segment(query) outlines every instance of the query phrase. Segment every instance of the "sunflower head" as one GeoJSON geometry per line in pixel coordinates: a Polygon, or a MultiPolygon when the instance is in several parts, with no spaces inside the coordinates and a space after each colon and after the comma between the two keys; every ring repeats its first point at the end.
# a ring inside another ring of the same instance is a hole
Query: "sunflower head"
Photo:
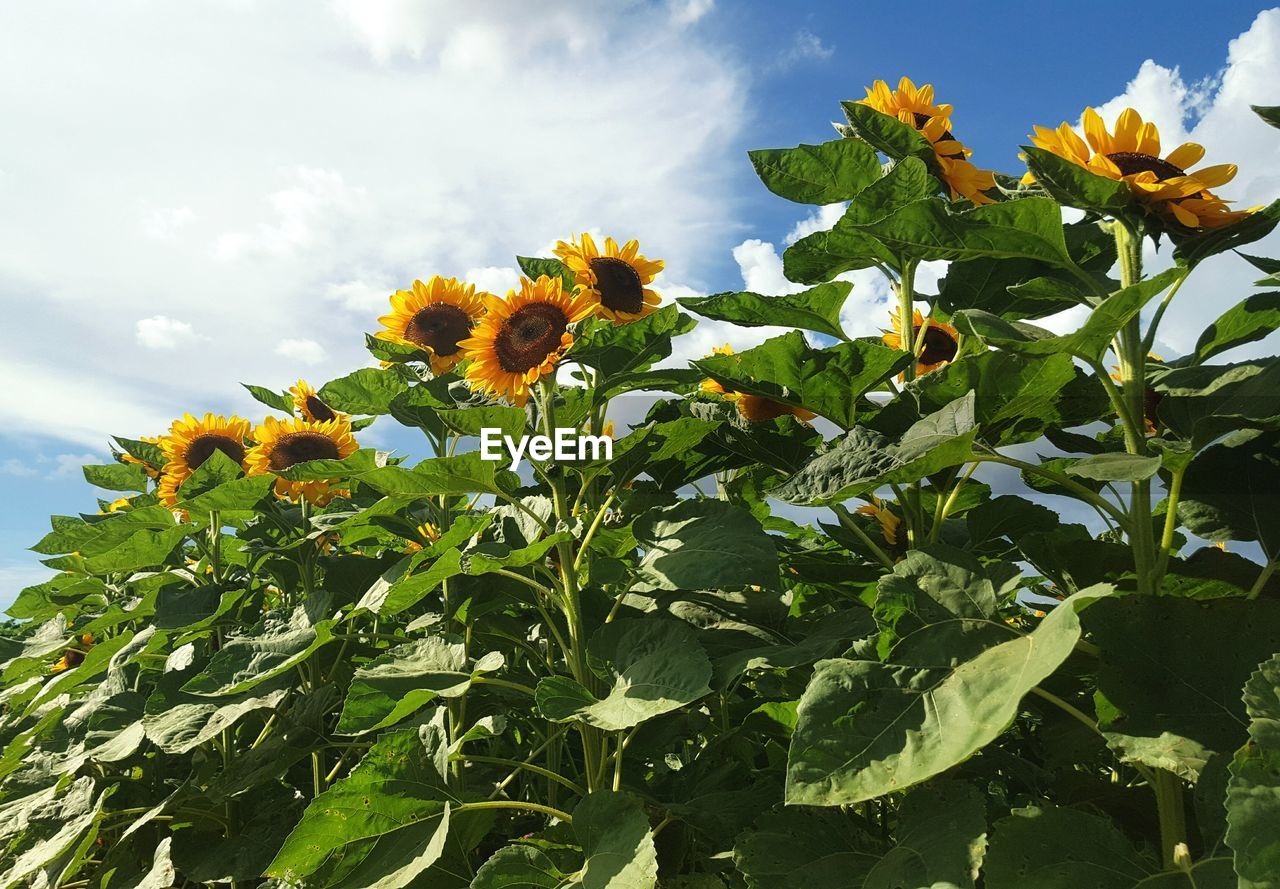
{"type": "MultiPolygon", "coordinates": [[[[949,324],[932,319],[926,320],[917,308],[913,313],[913,330],[912,339],[916,346],[917,353],[916,376],[920,376],[950,363],[957,356],[959,344],[959,332],[949,324]]],[[[890,312],[892,330],[884,332],[882,340],[886,346],[896,349],[903,349],[902,326],[899,309],[895,307],[890,312]]]]}
{"type": "MultiPolygon", "coordinates": [[[[705,378],[700,385],[700,389],[703,393],[722,396],[727,394],[726,390],[723,385],[711,378],[705,378]]],[[[722,346],[712,346],[712,356],[717,355],[721,355],[730,356],[734,354],[734,350],[730,344],[727,343],[722,346]]]]}
{"type": "Polygon", "coordinates": [[[414,553],[422,550],[424,547],[432,544],[439,540],[440,536],[436,527],[431,522],[424,522],[415,526],[415,530],[419,537],[418,541],[410,540],[405,547],[405,552],[414,553]]]}
{"type": "Polygon", "coordinates": [[[60,673],[77,667],[84,662],[87,652],[94,647],[94,636],[90,633],[84,633],[79,637],[80,648],[67,647],[60,658],[50,669],[51,673],[60,673]]]}
{"type": "Polygon", "coordinates": [[[168,434],[160,438],[158,444],[166,460],[159,479],[157,494],[162,503],[171,507],[176,503],[178,487],[216,452],[221,452],[235,463],[244,467],[248,449],[246,443],[250,430],[250,422],[235,416],[227,417],[207,413],[200,419],[188,414],[174,421],[168,434]]]}
{"type": "MultiPolygon", "coordinates": [[[[1127,107],[1117,118],[1113,132],[1109,131],[1102,117],[1093,108],[1086,108],[1083,117],[1084,139],[1066,122],[1054,129],[1035,126],[1032,138],[1033,144],[1098,175],[1127,183],[1138,201],[1150,212],[1191,229],[1212,228],[1240,221],[1254,211],[1234,211],[1210,190],[1232,181],[1237,171],[1236,165],[1224,164],[1189,170],[1205,156],[1204,147],[1189,141],[1163,155],[1159,131],[1153,123],[1144,121],[1136,110],[1127,107]]],[[[1028,172],[1023,182],[1034,182],[1034,176],[1028,172]]]]}
{"type": "Polygon", "coordinates": [[[599,249],[590,234],[584,232],[580,238],[557,242],[554,252],[574,276],[576,286],[595,303],[597,313],[617,324],[633,321],[652,313],[661,302],[661,296],[647,287],[664,267],[663,261],[648,259],[639,253],[638,241],[631,239],[620,247],[612,237],[605,238],[603,250],[599,249]]]}
{"type": "Polygon", "coordinates": [[[871,502],[860,507],[855,511],[859,514],[874,518],[880,525],[885,542],[892,546],[898,544],[898,531],[903,521],[877,497],[873,496],[871,502]]]}
{"type": "Polygon", "coordinates": [[[929,83],[917,88],[909,78],[902,77],[896,89],[891,89],[885,81],[879,80],[866,89],[867,96],[858,103],[895,118],[920,132],[933,148],[937,167],[953,198],[965,197],[975,204],[986,204],[994,202],[984,192],[995,187],[994,172],[976,167],[968,159],[973,153],[954,136],[950,119],[953,109],[950,104],[934,104],[934,89],[929,83]]]}
{"type": "Polygon", "coordinates": [[[553,370],[573,342],[569,326],[591,315],[596,307],[585,293],[566,294],[559,279],[542,276],[535,281],[521,277],[519,291],[511,290],[505,299],[486,297],[485,314],[469,338],[460,343],[469,362],[465,377],[475,390],[508,399],[518,406],[524,406],[532,388],[542,376],[553,370]]]}
{"type": "Polygon", "coordinates": [[[432,372],[439,375],[450,371],[463,357],[461,342],[471,336],[473,327],[484,311],[484,299],[491,295],[476,291],[475,285],[463,283],[453,278],[434,276],[427,282],[414,280],[410,290],[398,290],[390,298],[392,311],[378,319],[384,328],[374,335],[378,338],[422,349],[429,353],[432,372]]]}
{"type": "Polygon", "coordinates": [[[291,396],[295,408],[304,419],[314,422],[324,422],[345,416],[331,409],[318,395],[314,387],[304,380],[299,379],[296,384],[288,390],[291,396]]]}
{"type": "Polygon", "coordinates": [[[105,509],[99,510],[99,514],[108,514],[129,509],[131,506],[132,497],[121,497],[108,504],[105,509]]]}
{"type": "Polygon", "coordinates": [[[737,410],[743,418],[752,423],[763,422],[787,415],[793,416],[804,422],[808,422],[815,418],[816,414],[803,408],[791,406],[763,396],[735,392],[726,394],[726,398],[736,403],[737,410]]]}
{"type": "MultiPolygon", "coordinates": [[[[349,422],[342,418],[321,422],[297,418],[281,421],[268,417],[253,433],[256,443],[247,456],[248,475],[261,475],[320,459],[343,459],[358,450],[349,422]]],[[[278,496],[295,501],[302,499],[322,507],[336,496],[345,495],[331,480],[291,481],[281,478],[276,481],[275,489],[278,496]]]]}

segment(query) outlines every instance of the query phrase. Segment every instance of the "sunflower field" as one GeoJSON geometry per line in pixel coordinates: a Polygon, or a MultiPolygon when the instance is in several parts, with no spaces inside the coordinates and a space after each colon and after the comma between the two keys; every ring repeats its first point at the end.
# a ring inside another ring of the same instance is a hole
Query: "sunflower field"
{"type": "MultiPolygon", "coordinates": [[[[0,889],[226,887],[556,889],[1278,889],[1280,877],[1280,357],[1232,361],[1231,352],[1280,328],[1280,262],[1246,251],[1280,222],[1280,206],[1237,208],[1220,195],[1236,168],[1203,164],[1199,145],[1167,146],[1136,110],[1033,131],[1021,177],[977,167],[948,106],[906,79],[846,103],[833,141],[750,153],[764,187],[790,202],[847,206],[834,227],[802,237],[785,252],[786,276],[809,289],[779,297],[740,291],[664,300],[660,261],[641,255],[637,241],[574,235],[547,257],[519,257],[525,278],[504,297],[438,275],[396,292],[367,342],[371,364],[319,387],[248,388],[272,416],[183,415],[166,430],[120,430],[115,462],[83,469],[103,499],[85,515],[57,516],[36,546],[53,577],[21,591],[10,611],[18,630],[0,635],[0,889]],[[1150,354],[1165,310],[1205,259],[1229,252],[1258,268],[1257,291],[1229,294],[1189,355],[1150,354]],[[883,274],[898,304],[881,337],[850,338],[840,321],[855,270],[883,274]],[[696,318],[787,330],[747,350],[718,349],[685,367],[669,358],[696,318]],[[593,446],[565,459],[532,442],[519,472],[478,444],[568,433],[593,446]],[[384,453],[359,442],[372,421],[421,431],[419,454],[384,453]],[[618,423],[620,398],[658,392],[644,416],[618,423]],[[923,262],[946,264],[936,294],[916,289],[923,262]],[[1035,322],[1070,309],[1079,323],[1063,334],[1035,322]],[[1154,247],[1162,270],[1143,271],[1154,247]]],[[[1280,128],[1280,109],[1259,107],[1261,118],[1280,128]]]]}

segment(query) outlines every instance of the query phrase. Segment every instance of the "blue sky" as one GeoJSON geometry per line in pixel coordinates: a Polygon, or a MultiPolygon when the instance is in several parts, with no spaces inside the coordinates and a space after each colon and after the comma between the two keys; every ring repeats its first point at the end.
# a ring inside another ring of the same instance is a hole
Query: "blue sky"
{"type": "MultiPolygon", "coordinates": [[[[1145,12],[1113,2],[941,4],[897,17],[886,4],[679,0],[615,4],[496,2],[477,9],[400,0],[334,0],[330,4],[201,0],[178,6],[153,0],[95,5],[25,0],[0,7],[0,79],[0,116],[19,137],[0,147],[0,298],[5,318],[0,345],[0,604],[42,575],[29,546],[47,527],[46,515],[95,509],[76,466],[105,455],[106,434],[153,435],[182,410],[263,413],[235,386],[240,380],[283,388],[302,375],[318,383],[366,363],[360,346],[391,289],[430,274],[465,275],[494,290],[510,282],[512,253],[544,251],[556,237],[581,229],[639,239],[647,253],[668,259],[664,288],[671,295],[734,289],[785,290],[778,257],[788,239],[825,218],[768,194],[753,178],[745,150],[827,140],[841,99],[858,98],[870,80],[905,75],[934,84],[979,165],[1012,171],[1030,125],[1076,121],[1085,104],[1139,107],[1173,140],[1190,134],[1209,147],[1208,163],[1240,163],[1241,177],[1222,191],[1251,205],[1280,195],[1280,141],[1248,119],[1247,102],[1280,105],[1280,13],[1259,4],[1166,2],[1145,12]]],[[[1225,304],[1216,290],[1248,287],[1246,271],[1225,270],[1171,315],[1165,350],[1176,355],[1225,304]]],[[[857,279],[846,323],[860,334],[883,325],[883,294],[871,280],[857,279]]],[[[708,324],[683,346],[682,357],[697,356],[732,333],[708,324]]],[[[381,430],[368,443],[405,447],[404,437],[381,430]]]]}

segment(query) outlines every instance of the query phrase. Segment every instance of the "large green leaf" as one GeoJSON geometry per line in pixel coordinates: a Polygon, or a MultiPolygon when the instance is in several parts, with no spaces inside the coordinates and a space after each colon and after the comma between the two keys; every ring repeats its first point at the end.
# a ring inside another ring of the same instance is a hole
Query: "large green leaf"
{"type": "Polygon", "coordinates": [[[63,786],[54,784],[36,793],[0,802],[0,847],[5,853],[0,862],[0,889],[29,889],[33,887],[62,885],[63,877],[81,864],[81,856],[96,837],[105,797],[98,793],[92,778],[81,777],[63,786]]]}
{"type": "Polygon", "coordinates": [[[1280,654],[1262,664],[1244,686],[1244,704],[1250,720],[1249,742],[1238,750],[1231,764],[1227,795],[1228,830],[1225,841],[1234,851],[1235,868],[1240,877],[1240,886],[1246,889],[1277,889],[1280,885],[1280,654]]]}
{"type": "Polygon", "coordinates": [[[908,363],[905,353],[879,344],[860,340],[822,349],[812,348],[798,330],[769,339],[759,346],[735,355],[715,355],[692,363],[728,389],[761,396],[818,413],[846,429],[854,426],[858,411],[864,403],[861,397],[908,363]]]}
{"type": "Polygon", "coordinates": [[[192,695],[215,697],[237,695],[292,669],[308,659],[314,652],[332,639],[333,620],[313,621],[305,606],[300,606],[288,615],[272,615],[261,625],[245,635],[231,637],[205,668],[186,682],[180,690],[192,695]]]}
{"type": "Polygon", "coordinates": [[[1053,807],[1013,809],[1013,814],[997,822],[984,869],[985,885],[990,889],[1080,889],[1085,886],[1095,889],[1133,889],[1156,870],[1155,863],[1139,853],[1124,835],[1105,818],[1071,809],[1053,807]]]}
{"type": "Polygon", "coordinates": [[[900,161],[907,158],[918,160],[924,163],[933,163],[935,155],[933,148],[925,137],[913,127],[900,121],[896,117],[885,114],[859,102],[845,101],[840,104],[852,133],[892,159],[900,161]]]}
{"type": "Polygon", "coordinates": [[[1174,268],[1114,293],[1093,310],[1082,326],[1073,333],[1059,336],[1043,328],[1024,322],[1010,322],[990,313],[979,310],[965,310],[956,314],[955,323],[962,332],[973,335],[986,344],[1027,355],[1040,356],[1064,353],[1099,362],[1110,345],[1117,332],[1149,302],[1170,286],[1185,270],[1174,268]]]}
{"type": "Polygon", "coordinates": [[[137,464],[127,463],[112,463],[103,465],[84,465],[82,469],[85,480],[97,487],[113,491],[134,492],[146,491],[148,484],[148,478],[142,467],[137,464]]]}
{"type": "Polygon", "coordinates": [[[503,496],[515,490],[519,483],[518,476],[504,468],[506,464],[502,461],[485,460],[478,450],[459,455],[430,458],[409,469],[398,466],[387,466],[359,475],[360,481],[383,494],[424,498],[445,494],[490,493],[503,496]]]}
{"type": "Polygon", "coordinates": [[[865,187],[880,178],[881,167],[875,152],[867,143],[850,139],[837,139],[816,145],[802,144],[794,148],[753,150],[747,153],[757,174],[769,190],[786,199],[805,204],[832,204],[851,199],[865,187]]]}
{"type": "Polygon", "coordinates": [[[466,692],[472,681],[462,640],[448,640],[437,637],[428,637],[392,648],[355,672],[335,731],[344,734],[361,734],[395,724],[437,697],[456,697],[466,692]]]}
{"type": "Polygon", "coordinates": [[[713,500],[686,500],[669,507],[656,507],[637,519],[632,530],[639,545],[645,551],[637,571],[644,588],[665,590],[738,589],[753,585],[771,587],[777,584],[778,559],[774,542],[751,514],[726,502],[713,500]]]}
{"type": "Polygon", "coordinates": [[[828,282],[800,293],[777,296],[764,296],[751,292],[724,292],[702,297],[686,297],[678,299],[680,305],[705,317],[731,322],[746,327],[771,326],[788,327],[814,331],[843,340],[849,340],[840,323],[840,312],[853,285],[847,282],[828,282]]]}
{"type": "Polygon", "coordinates": [[[594,369],[605,378],[641,371],[672,354],[672,337],[689,332],[697,324],[694,319],[680,312],[675,305],[668,305],[636,321],[622,325],[600,322],[589,333],[575,341],[571,351],[572,359],[594,369]]]}
{"type": "Polygon", "coordinates": [[[1113,714],[1103,722],[1105,728],[1133,736],[1156,738],[1165,732],[1192,740],[1211,750],[1229,752],[1245,741],[1248,718],[1239,693],[1258,664],[1275,652],[1280,634],[1280,601],[1233,598],[1201,601],[1167,597],[1120,597],[1103,603],[1086,614],[1085,625],[1102,654],[1097,683],[1113,714]]]}
{"type": "Polygon", "coordinates": [[[603,627],[591,644],[611,666],[613,684],[604,698],[598,699],[579,683],[565,677],[547,677],[537,687],[536,702],[543,715],[557,723],[575,719],[605,730],[614,731],[629,728],[652,718],[692,703],[710,692],[711,665],[693,630],[682,622],[650,618],[618,621],[603,627]]]}
{"type": "Polygon", "coordinates": [[[1216,355],[1243,344],[1263,339],[1280,326],[1280,292],[1273,291],[1251,295],[1227,311],[1204,330],[1197,342],[1193,358],[1193,363],[1201,363],[1216,355]]]}
{"type": "Polygon", "coordinates": [[[408,886],[441,857],[448,834],[451,796],[444,789],[444,777],[438,767],[440,739],[426,726],[383,734],[350,775],[313,799],[267,870],[268,875],[316,889],[398,889],[408,886]]]}
{"type": "Polygon", "coordinates": [[[1273,433],[1239,435],[1208,448],[1196,456],[1184,476],[1182,498],[1178,504],[1178,515],[1184,525],[1194,533],[1211,540],[1258,540],[1268,558],[1280,558],[1280,511],[1276,507],[1276,492],[1280,490],[1280,435],[1273,433]]]}
{"type": "Polygon", "coordinates": [[[399,374],[390,369],[363,368],[325,384],[316,394],[333,409],[349,413],[379,415],[388,413],[392,400],[408,389],[408,385],[399,374]]]}
{"type": "Polygon", "coordinates": [[[862,889],[886,889],[940,887],[951,889],[973,889],[986,849],[986,803],[984,798],[971,784],[943,781],[916,788],[903,799],[898,811],[898,825],[893,848],[872,869],[862,884],[862,889]]]}
{"type": "Polygon", "coordinates": [[[735,865],[750,889],[863,889],[867,876],[879,861],[881,849],[879,843],[839,810],[802,809],[793,807],[763,815],[754,828],[738,838],[733,851],[735,865]]]}
{"type": "Polygon", "coordinates": [[[596,791],[582,800],[573,811],[573,828],[584,855],[584,863],[573,886],[579,886],[583,889],[653,889],[657,884],[658,870],[657,855],[648,819],[636,800],[625,794],[607,791],[596,791]]]}
{"type": "Polygon", "coordinates": [[[1100,176],[1075,163],[1047,150],[1030,146],[1022,147],[1027,164],[1037,183],[1063,204],[1106,216],[1117,216],[1135,211],[1136,204],[1128,182],[1100,176]]]}
{"type": "Polygon", "coordinates": [[[148,739],[166,753],[188,753],[231,727],[243,716],[256,711],[276,709],[288,695],[288,689],[277,684],[275,688],[254,690],[227,697],[212,699],[182,692],[180,688],[187,677],[186,671],[173,670],[164,674],[147,700],[143,726],[148,739]]]}
{"type": "Polygon", "coordinates": [[[558,868],[549,856],[534,846],[524,845],[512,845],[499,849],[478,869],[470,884],[470,889],[563,889],[574,884],[565,882],[568,876],[558,868]]]}
{"type": "Polygon", "coordinates": [[[820,662],[802,698],[788,758],[786,801],[792,805],[848,805],[911,787],[965,760],[996,738],[1015,717],[1022,697],[1063,664],[1081,635],[1078,612],[1108,594],[1109,588],[1098,587],[1076,594],[1056,607],[1033,632],[989,648],[959,666],[950,665],[947,651],[933,652],[934,667],[842,659],[820,662]]]}
{"type": "Polygon", "coordinates": [[[962,464],[974,457],[973,444],[979,431],[974,419],[974,397],[971,393],[944,406],[913,424],[897,442],[861,426],[857,426],[771,492],[774,496],[791,503],[810,505],[826,505],[871,492],[885,484],[916,481],[941,469],[962,464]]]}

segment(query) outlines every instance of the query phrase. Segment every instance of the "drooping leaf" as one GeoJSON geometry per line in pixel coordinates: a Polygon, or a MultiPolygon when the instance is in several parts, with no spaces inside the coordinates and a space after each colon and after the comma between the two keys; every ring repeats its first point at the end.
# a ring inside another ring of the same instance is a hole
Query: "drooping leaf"
{"type": "Polygon", "coordinates": [[[380,415],[389,413],[390,404],[399,395],[408,389],[408,385],[400,375],[389,369],[362,368],[348,375],[329,382],[320,388],[317,394],[325,404],[338,411],[354,414],[380,415]]]}
{"type": "Polygon", "coordinates": [[[1280,326],[1280,292],[1273,291],[1251,295],[1223,314],[1203,332],[1197,342],[1194,354],[1194,363],[1201,363],[1216,355],[1243,344],[1263,339],[1280,326]]]}
{"type": "Polygon", "coordinates": [[[1069,475],[1099,481],[1139,481],[1152,478],[1161,467],[1162,461],[1160,456],[1145,457],[1126,453],[1103,453],[1082,458],[1071,463],[1065,471],[1069,475]]]}
{"type": "Polygon", "coordinates": [[[915,159],[927,164],[934,163],[934,151],[927,139],[913,127],[859,102],[845,101],[840,104],[850,128],[854,134],[891,159],[900,161],[907,158],[915,159]]]}
{"type": "Polygon", "coordinates": [[[305,606],[300,606],[288,615],[271,615],[263,625],[244,635],[231,637],[205,668],[187,681],[181,688],[184,693],[208,697],[221,697],[240,694],[292,669],[309,658],[313,653],[332,639],[333,620],[313,621],[305,606]]]}
{"type": "Polygon", "coordinates": [[[261,386],[243,383],[241,385],[258,401],[263,404],[292,416],[295,410],[292,397],[261,386]]]}
{"type": "Polygon", "coordinates": [[[1029,634],[989,648],[958,666],[950,665],[945,651],[935,653],[936,666],[908,666],[874,661],[838,659],[820,663],[801,700],[798,721],[788,757],[786,800],[791,805],[848,805],[913,786],[969,758],[999,735],[1016,715],[1020,701],[1038,683],[1053,673],[1070,654],[1080,636],[1079,612],[1109,593],[1103,587],[1081,592],[1061,603],[1029,634]]]}
{"type": "Polygon", "coordinates": [[[1178,504],[1178,515],[1183,524],[1194,533],[1211,540],[1258,540],[1268,558],[1280,557],[1280,512],[1275,509],[1274,492],[1280,491],[1280,436],[1275,433],[1237,435],[1235,440],[1225,440],[1208,448],[1196,456],[1184,476],[1182,498],[1178,504]]]}
{"type": "Polygon", "coordinates": [[[394,647],[354,673],[335,732],[343,734],[362,734],[395,724],[437,697],[458,697],[470,688],[471,672],[466,669],[466,652],[462,642],[432,636],[394,647]]]}
{"type": "Polygon", "coordinates": [[[853,286],[847,282],[829,282],[799,293],[776,296],[764,296],[751,292],[724,292],[702,297],[686,297],[678,299],[680,305],[704,317],[731,322],[746,327],[771,326],[790,327],[813,331],[844,340],[849,340],[840,323],[840,312],[853,286]]]}
{"type": "Polygon", "coordinates": [[[583,851],[584,859],[583,865],[570,889],[656,889],[658,873],[657,853],[647,817],[635,799],[623,793],[608,791],[596,791],[583,799],[572,812],[574,833],[583,851]]]}
{"type": "Polygon", "coordinates": [[[775,544],[752,515],[723,501],[688,500],[669,507],[659,507],[649,511],[636,520],[633,533],[645,553],[637,569],[640,579],[647,588],[664,590],[737,589],[752,585],[772,587],[777,583],[778,562],[775,544]]]}
{"type": "Polygon", "coordinates": [[[148,484],[148,478],[140,465],[129,463],[113,463],[102,465],[86,465],[82,467],[84,477],[91,485],[111,491],[132,492],[146,491],[148,484]]]}
{"type": "Polygon", "coordinates": [[[1245,685],[1243,698],[1249,721],[1249,742],[1237,751],[1231,764],[1226,803],[1228,823],[1226,842],[1234,852],[1234,867],[1240,878],[1240,885],[1255,889],[1277,889],[1280,885],[1280,655],[1276,655],[1260,665],[1245,685]]]}

